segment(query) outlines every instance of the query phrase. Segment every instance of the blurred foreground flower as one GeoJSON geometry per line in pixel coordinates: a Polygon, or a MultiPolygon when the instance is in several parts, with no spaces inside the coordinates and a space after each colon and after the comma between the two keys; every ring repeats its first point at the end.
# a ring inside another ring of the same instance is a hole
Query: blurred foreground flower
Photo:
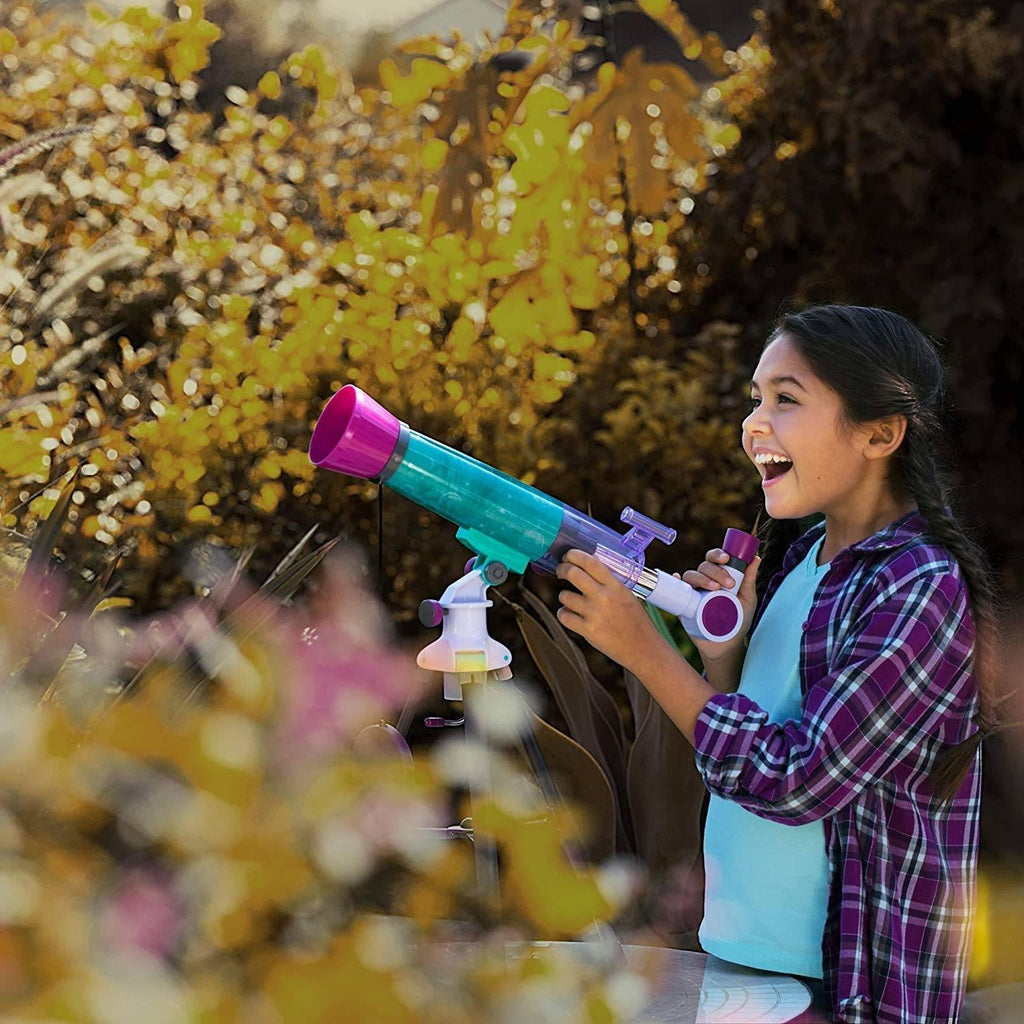
{"type": "Polygon", "coordinates": [[[290,631],[288,649],[293,675],[288,694],[283,741],[291,758],[317,758],[341,743],[350,743],[361,729],[400,710],[414,695],[414,682],[418,678],[414,659],[389,647],[391,637],[381,607],[361,582],[365,577],[357,560],[350,553],[329,563],[319,591],[309,609],[308,624],[290,631]]]}
{"type": "Polygon", "coordinates": [[[547,807],[512,756],[493,748],[481,753],[494,784],[492,802],[477,807],[480,831],[497,841],[503,866],[501,906],[476,889],[471,844],[446,838],[454,801],[444,757],[410,759],[385,729],[369,742],[365,731],[419,696],[412,657],[393,645],[382,609],[364,584],[366,573],[350,552],[325,561],[310,601],[290,607],[246,588],[238,573],[203,586],[205,596],[149,621],[130,621],[116,603],[98,604],[89,615],[61,609],[60,588],[24,583],[0,620],[0,820],[0,1001],[18,1020],[327,1022],[340,1019],[412,1021],[519,1020],[545,994],[556,996],[562,1020],[612,1020],[624,989],[599,963],[543,964],[506,958],[507,942],[570,937],[611,918],[631,893],[631,885],[574,866],[564,852],[569,819],[547,807]],[[63,627],[77,639],[65,658],[52,646],[51,682],[38,686],[38,640],[63,627]]]}

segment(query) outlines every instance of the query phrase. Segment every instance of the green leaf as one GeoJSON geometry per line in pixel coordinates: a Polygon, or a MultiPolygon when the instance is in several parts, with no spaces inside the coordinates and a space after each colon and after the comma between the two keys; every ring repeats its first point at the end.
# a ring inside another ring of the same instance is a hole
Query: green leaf
{"type": "Polygon", "coordinates": [[[284,556],[271,573],[264,585],[268,584],[278,577],[290,567],[293,565],[304,547],[314,534],[319,528],[319,524],[314,524],[291,550],[284,556]]]}
{"type": "Polygon", "coordinates": [[[632,828],[626,803],[625,774],[622,733],[614,700],[586,668],[581,669],[577,662],[565,651],[565,644],[571,642],[555,619],[560,636],[557,642],[528,611],[517,606],[517,624],[538,669],[546,680],[573,738],[586,749],[602,768],[612,786],[616,799],[616,824],[617,846],[621,853],[633,849],[632,828]]]}
{"type": "Polygon", "coordinates": [[[530,723],[544,762],[562,800],[572,811],[578,808],[583,812],[583,823],[574,821],[579,835],[571,838],[581,838],[591,863],[600,863],[616,852],[616,800],[610,783],[603,769],[584,747],[536,715],[530,714],[530,723]]]}
{"type": "Polygon", "coordinates": [[[33,539],[31,553],[22,578],[20,586],[24,588],[29,580],[37,580],[45,574],[56,546],[57,540],[64,526],[78,479],[80,470],[77,466],[64,486],[53,508],[33,539]]]}

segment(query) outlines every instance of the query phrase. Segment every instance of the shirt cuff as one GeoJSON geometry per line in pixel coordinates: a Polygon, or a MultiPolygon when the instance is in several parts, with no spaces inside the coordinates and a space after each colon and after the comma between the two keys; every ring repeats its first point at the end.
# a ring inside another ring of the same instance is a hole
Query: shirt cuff
{"type": "Polygon", "coordinates": [[[748,751],[751,729],[761,723],[751,720],[751,711],[761,710],[750,698],[737,692],[715,694],[707,701],[697,718],[695,726],[694,745],[696,765],[708,788],[716,792],[726,792],[727,787],[723,769],[727,761],[731,760],[735,775],[735,758],[744,756],[748,751]]]}

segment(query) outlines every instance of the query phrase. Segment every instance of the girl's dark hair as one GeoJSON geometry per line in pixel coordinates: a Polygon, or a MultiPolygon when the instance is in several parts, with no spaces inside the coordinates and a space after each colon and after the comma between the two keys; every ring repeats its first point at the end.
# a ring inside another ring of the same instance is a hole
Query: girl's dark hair
{"type": "MultiPolygon", "coordinates": [[[[840,396],[844,423],[850,427],[901,413],[908,421],[904,440],[890,459],[891,481],[896,497],[915,502],[928,524],[929,534],[952,554],[958,563],[967,588],[975,631],[974,676],[979,687],[978,733],[941,753],[931,776],[934,791],[941,800],[950,798],[966,775],[980,741],[997,727],[997,675],[1000,656],[998,641],[1002,602],[992,582],[992,568],[984,551],[958,521],[950,506],[951,479],[945,472],[951,448],[945,426],[946,410],[943,365],[935,342],[905,317],[882,309],[828,304],[781,316],[764,347],[783,334],[790,338],[815,375],[840,396]]],[[[788,546],[807,528],[807,520],[773,520],[763,512],[759,515],[762,559],[757,578],[759,597],[781,564],[788,546]]]]}

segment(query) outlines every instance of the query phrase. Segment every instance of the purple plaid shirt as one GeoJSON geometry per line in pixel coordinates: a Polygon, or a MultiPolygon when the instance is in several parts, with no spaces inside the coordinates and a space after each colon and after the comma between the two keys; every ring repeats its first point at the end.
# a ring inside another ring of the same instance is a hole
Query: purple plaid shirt
{"type": "MultiPolygon", "coordinates": [[[[759,706],[740,693],[717,694],[708,701],[696,722],[696,764],[710,790],[772,821],[796,824],[822,819],[830,871],[830,890],[823,944],[824,985],[837,1021],[851,1023],[914,1024],[957,1021],[962,1003],[970,948],[975,891],[981,778],[980,748],[969,774],[948,804],[938,805],[926,778],[943,746],[966,738],[976,730],[977,688],[972,673],[974,631],[966,589],[955,558],[926,536],[927,520],[917,510],[836,555],[823,579],[804,627],[799,660],[804,710],[801,719],[772,724],[759,706]]],[[[783,578],[825,531],[819,523],[791,545],[756,614],[753,629],[783,578]]]]}

